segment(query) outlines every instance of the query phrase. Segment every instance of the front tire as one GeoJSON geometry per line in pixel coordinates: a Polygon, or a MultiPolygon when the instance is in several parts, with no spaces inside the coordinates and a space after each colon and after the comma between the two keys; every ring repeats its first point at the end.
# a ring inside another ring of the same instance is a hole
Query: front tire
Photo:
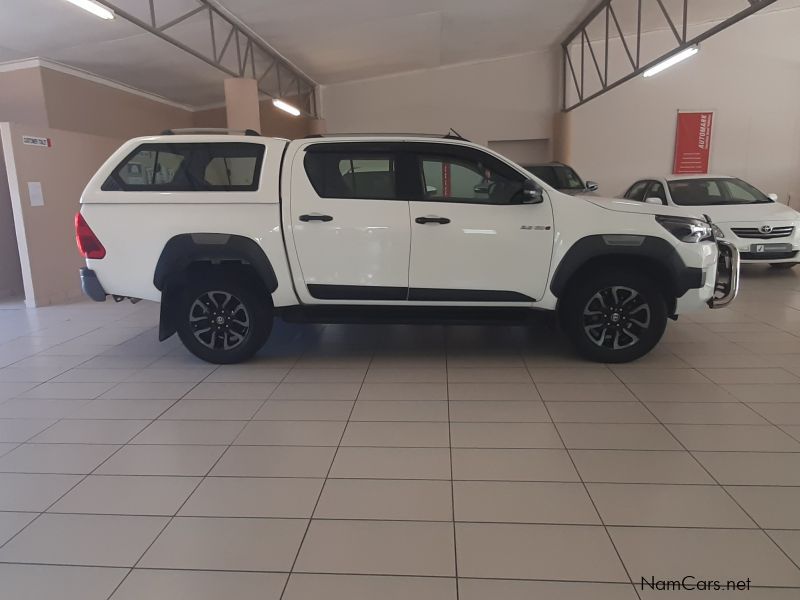
{"type": "Polygon", "coordinates": [[[784,270],[788,270],[793,268],[799,264],[799,263],[787,262],[782,263],[770,263],[770,267],[775,269],[784,270]]]}
{"type": "Polygon", "coordinates": [[[271,331],[273,319],[273,311],[269,297],[265,298],[240,278],[223,274],[213,274],[192,279],[183,289],[175,308],[175,319],[177,332],[184,345],[192,354],[208,362],[218,364],[230,364],[242,362],[250,358],[264,345],[271,331]]]}
{"type": "Polygon", "coordinates": [[[569,337],[578,352],[589,360],[606,363],[621,363],[633,361],[647,354],[660,340],[666,327],[667,317],[667,306],[663,291],[647,276],[636,271],[625,269],[609,269],[585,276],[568,290],[561,311],[562,322],[569,337]]]}

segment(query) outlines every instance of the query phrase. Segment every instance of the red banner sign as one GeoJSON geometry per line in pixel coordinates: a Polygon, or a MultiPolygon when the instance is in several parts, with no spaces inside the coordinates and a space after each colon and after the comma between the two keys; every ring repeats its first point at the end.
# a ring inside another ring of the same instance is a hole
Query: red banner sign
{"type": "Polygon", "coordinates": [[[673,174],[708,174],[709,164],[712,134],[713,112],[678,112],[677,121],[674,164],[673,169],[673,174]]]}

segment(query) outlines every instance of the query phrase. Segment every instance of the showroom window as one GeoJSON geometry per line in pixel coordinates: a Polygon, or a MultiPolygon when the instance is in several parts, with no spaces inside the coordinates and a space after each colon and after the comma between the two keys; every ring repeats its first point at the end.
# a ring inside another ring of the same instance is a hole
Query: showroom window
{"type": "Polygon", "coordinates": [[[479,160],[452,156],[422,156],[420,162],[423,188],[426,200],[486,204],[512,204],[521,191],[523,177],[510,177],[500,173],[493,167],[479,160]]]}
{"type": "Polygon", "coordinates": [[[261,144],[226,142],[222,143],[151,144],[143,144],[122,161],[101,187],[105,191],[257,191],[265,147],[261,144]]]}
{"type": "Polygon", "coordinates": [[[320,152],[307,154],[304,163],[307,174],[312,185],[319,196],[325,198],[378,199],[398,199],[396,159],[391,155],[362,155],[320,152]]]}

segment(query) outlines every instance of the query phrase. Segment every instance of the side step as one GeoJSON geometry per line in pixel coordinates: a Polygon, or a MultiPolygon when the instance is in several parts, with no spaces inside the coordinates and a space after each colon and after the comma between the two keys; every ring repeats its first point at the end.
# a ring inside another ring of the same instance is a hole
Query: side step
{"type": "Polygon", "coordinates": [[[512,325],[529,325],[541,323],[551,315],[551,311],[538,310],[529,308],[460,307],[398,306],[372,306],[330,305],[312,306],[305,305],[285,307],[276,309],[277,315],[285,321],[293,323],[352,324],[378,323],[383,324],[485,325],[489,324],[512,325]]]}

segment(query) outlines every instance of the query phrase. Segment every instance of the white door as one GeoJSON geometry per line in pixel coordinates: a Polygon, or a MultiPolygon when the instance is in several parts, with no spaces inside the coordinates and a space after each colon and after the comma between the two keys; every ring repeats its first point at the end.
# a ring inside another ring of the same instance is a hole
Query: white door
{"type": "Polygon", "coordinates": [[[397,189],[397,160],[395,155],[372,147],[365,151],[360,143],[320,144],[311,147],[302,160],[295,160],[291,190],[290,214],[294,243],[303,283],[297,290],[303,302],[314,303],[406,301],[408,288],[408,267],[410,247],[409,207],[407,199],[400,200],[397,189]]]}
{"type": "Polygon", "coordinates": [[[525,178],[513,168],[492,156],[471,148],[455,147],[450,155],[447,150],[417,155],[426,197],[410,203],[412,236],[409,284],[411,301],[468,302],[490,305],[524,303],[529,304],[543,297],[548,276],[553,242],[553,216],[547,193],[540,204],[522,204],[521,185],[525,178]]]}

